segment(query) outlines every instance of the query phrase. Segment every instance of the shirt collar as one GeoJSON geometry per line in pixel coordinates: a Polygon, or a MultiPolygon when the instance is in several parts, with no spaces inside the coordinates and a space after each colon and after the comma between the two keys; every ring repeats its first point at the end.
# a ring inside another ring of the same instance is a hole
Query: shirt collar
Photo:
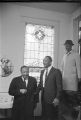
{"type": "Polygon", "coordinates": [[[47,68],[48,70],[48,74],[50,70],[51,70],[52,66],[52,65],[47,68]]]}
{"type": "Polygon", "coordinates": [[[23,81],[24,83],[24,78],[22,77],[21,77],[23,81]]]}
{"type": "MultiPolygon", "coordinates": [[[[22,75],[22,79],[24,83],[24,79],[22,75]]],[[[25,79],[28,80],[28,79],[29,78],[25,79]]]]}

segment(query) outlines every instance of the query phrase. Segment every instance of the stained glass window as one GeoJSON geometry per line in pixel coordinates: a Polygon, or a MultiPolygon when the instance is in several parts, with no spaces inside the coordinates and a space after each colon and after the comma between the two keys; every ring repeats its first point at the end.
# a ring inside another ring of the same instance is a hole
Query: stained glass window
{"type": "Polygon", "coordinates": [[[54,27],[52,26],[37,25],[35,24],[26,24],[25,37],[25,42],[24,57],[24,65],[30,66],[30,73],[36,77],[37,76],[39,76],[40,72],[39,73],[40,69],[41,68],[43,67],[43,61],[44,57],[48,55],[52,57],[53,60],[54,58],[54,38],[55,34],[54,27]]]}

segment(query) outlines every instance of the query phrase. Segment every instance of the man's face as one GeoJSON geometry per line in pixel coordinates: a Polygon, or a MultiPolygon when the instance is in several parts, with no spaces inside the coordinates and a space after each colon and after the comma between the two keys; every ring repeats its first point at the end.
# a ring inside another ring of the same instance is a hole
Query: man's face
{"type": "Polygon", "coordinates": [[[22,67],[21,74],[25,80],[29,75],[29,68],[28,67],[24,67],[23,69],[22,67]]]}
{"type": "Polygon", "coordinates": [[[69,52],[72,50],[72,45],[68,44],[66,44],[65,47],[66,51],[69,52]]]}
{"type": "Polygon", "coordinates": [[[49,58],[47,57],[45,57],[43,61],[43,64],[45,68],[48,68],[51,64],[51,62],[49,58]]]}

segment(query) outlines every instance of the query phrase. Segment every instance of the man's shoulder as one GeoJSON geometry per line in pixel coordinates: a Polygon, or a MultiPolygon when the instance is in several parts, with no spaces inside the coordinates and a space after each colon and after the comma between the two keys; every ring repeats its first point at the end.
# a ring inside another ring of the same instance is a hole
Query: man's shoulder
{"type": "Polygon", "coordinates": [[[61,75],[61,70],[58,68],[54,68],[53,66],[53,70],[57,73],[60,73],[61,75]]]}
{"type": "Polygon", "coordinates": [[[71,57],[76,60],[81,58],[80,57],[80,56],[78,52],[73,51],[71,54],[71,57]]]}
{"type": "Polygon", "coordinates": [[[14,80],[20,80],[21,78],[21,76],[16,76],[18,77],[14,77],[12,80],[16,81],[14,80]]]}
{"type": "Polygon", "coordinates": [[[75,56],[79,56],[79,53],[77,52],[73,52],[74,57],[75,56]]]}
{"type": "Polygon", "coordinates": [[[29,80],[30,79],[34,81],[36,81],[36,78],[32,76],[29,76],[29,80]]]}

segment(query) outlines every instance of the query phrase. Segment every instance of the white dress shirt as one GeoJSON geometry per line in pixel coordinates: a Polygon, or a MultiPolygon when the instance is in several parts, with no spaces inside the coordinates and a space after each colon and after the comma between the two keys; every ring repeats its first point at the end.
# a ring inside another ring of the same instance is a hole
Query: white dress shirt
{"type": "Polygon", "coordinates": [[[48,66],[48,68],[44,70],[43,79],[43,88],[45,85],[45,79],[46,73],[47,71],[47,75],[48,75],[52,67],[51,65],[49,68],[48,66]]]}
{"type": "Polygon", "coordinates": [[[28,84],[28,79],[24,80],[23,76],[22,78],[23,82],[25,81],[26,83],[26,88],[28,84]]]}

